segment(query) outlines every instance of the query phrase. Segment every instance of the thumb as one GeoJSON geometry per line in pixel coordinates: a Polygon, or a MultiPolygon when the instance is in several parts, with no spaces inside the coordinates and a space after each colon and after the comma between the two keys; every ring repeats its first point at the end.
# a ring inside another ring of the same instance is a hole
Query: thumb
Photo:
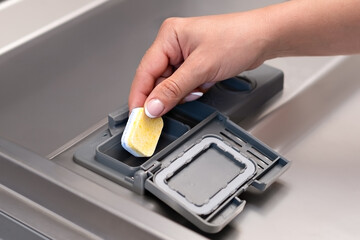
{"type": "MultiPolygon", "coordinates": [[[[145,111],[148,116],[152,118],[159,117],[171,110],[175,106],[180,102],[187,96],[195,89],[204,83],[209,79],[210,72],[209,67],[198,67],[200,66],[205,66],[201,64],[202,60],[198,60],[190,55],[184,62],[171,76],[167,78],[155,87],[147,98],[145,102],[145,111]]],[[[194,98],[199,97],[203,94],[201,92],[196,92],[194,98]]]]}

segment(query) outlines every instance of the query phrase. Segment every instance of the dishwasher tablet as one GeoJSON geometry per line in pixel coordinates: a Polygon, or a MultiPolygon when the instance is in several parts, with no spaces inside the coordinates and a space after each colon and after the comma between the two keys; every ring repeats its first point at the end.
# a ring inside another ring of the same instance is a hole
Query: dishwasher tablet
{"type": "Polygon", "coordinates": [[[151,118],[147,117],[143,107],[133,109],[130,115],[121,139],[121,143],[124,149],[126,149],[128,152],[137,157],[151,157],[154,153],[163,128],[163,122],[162,118],[151,118]]]}

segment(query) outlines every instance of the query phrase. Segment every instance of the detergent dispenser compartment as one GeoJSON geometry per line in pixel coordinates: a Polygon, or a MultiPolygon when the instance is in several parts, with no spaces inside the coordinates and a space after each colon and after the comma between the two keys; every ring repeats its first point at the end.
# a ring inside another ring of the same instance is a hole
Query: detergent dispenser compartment
{"type": "Polygon", "coordinates": [[[172,208],[204,232],[215,233],[222,229],[241,212],[245,205],[245,201],[240,199],[240,194],[252,186],[261,191],[266,190],[289,166],[290,162],[241,128],[230,119],[237,119],[242,117],[265,102],[282,88],[282,74],[279,70],[266,66],[262,66],[256,71],[237,76],[215,86],[205,94],[203,99],[179,105],[163,116],[164,127],[153,157],[143,158],[135,157],[122,148],[121,139],[129,114],[127,105],[109,114],[108,119],[108,126],[78,147],[74,155],[75,162],[139,194],[150,193],[172,208]],[[266,75],[270,75],[268,82],[264,80],[266,75]],[[263,94],[268,87],[271,93],[263,94]],[[247,106],[243,104],[242,99],[246,99],[247,106]]]}
{"type": "MultiPolygon", "coordinates": [[[[97,161],[105,165],[124,173],[125,174],[129,174],[133,173],[140,168],[140,166],[149,159],[145,157],[135,157],[122,147],[121,142],[122,132],[119,132],[102,143],[96,147],[96,155],[95,157],[97,161]]],[[[158,153],[172,142],[189,130],[188,126],[170,118],[164,117],[164,127],[160,137],[154,154],[158,153]]]]}

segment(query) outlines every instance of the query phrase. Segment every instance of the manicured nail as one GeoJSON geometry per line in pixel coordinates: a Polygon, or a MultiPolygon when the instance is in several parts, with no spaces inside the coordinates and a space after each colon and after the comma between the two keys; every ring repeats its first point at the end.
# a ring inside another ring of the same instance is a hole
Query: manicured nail
{"type": "Polygon", "coordinates": [[[193,101],[201,97],[202,95],[203,97],[203,92],[192,92],[184,98],[184,101],[187,102],[193,101]]]}
{"type": "Polygon", "coordinates": [[[159,116],[163,111],[165,108],[164,104],[159,100],[157,99],[152,99],[146,104],[145,108],[145,112],[148,117],[153,118],[159,117],[159,116]]]}
{"type": "Polygon", "coordinates": [[[205,83],[200,86],[201,89],[206,90],[212,87],[215,83],[216,82],[207,82],[209,83],[205,83]]]}

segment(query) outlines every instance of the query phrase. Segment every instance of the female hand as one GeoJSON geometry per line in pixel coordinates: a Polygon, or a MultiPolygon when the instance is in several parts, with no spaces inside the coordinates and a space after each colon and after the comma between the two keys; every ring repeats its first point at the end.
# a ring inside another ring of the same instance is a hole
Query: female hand
{"type": "Polygon", "coordinates": [[[360,0],[316,0],[298,0],[287,2],[248,12],[189,18],[171,18],[166,20],[161,27],[157,37],[144,56],[136,72],[129,96],[129,109],[145,106],[146,114],[150,117],[157,117],[163,115],[180,102],[193,100],[199,97],[212,85],[216,82],[236,75],[245,70],[253,69],[268,59],[281,56],[330,55],[360,53],[360,0]]]}
{"type": "Polygon", "coordinates": [[[161,27],[157,37],[144,56],[136,72],[129,98],[129,110],[145,105],[146,112],[149,117],[157,117],[163,115],[178,103],[194,100],[199,97],[211,86],[216,82],[233,76],[245,70],[254,68],[261,64],[267,58],[266,51],[271,43],[267,29],[266,18],[258,11],[251,12],[190,18],[171,18],[166,20],[161,27]]]}

